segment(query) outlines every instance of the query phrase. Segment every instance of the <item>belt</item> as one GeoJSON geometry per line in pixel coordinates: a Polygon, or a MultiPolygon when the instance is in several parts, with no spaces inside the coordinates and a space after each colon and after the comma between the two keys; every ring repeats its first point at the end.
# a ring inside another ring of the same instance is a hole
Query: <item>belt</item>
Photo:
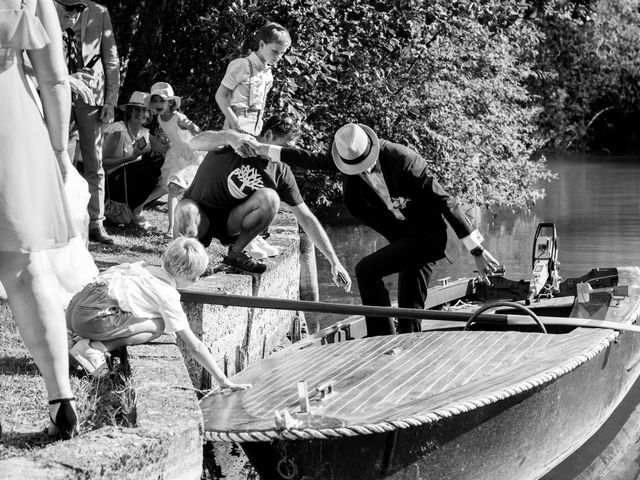
{"type": "Polygon", "coordinates": [[[241,114],[245,115],[248,113],[256,112],[261,112],[261,109],[259,109],[254,107],[246,108],[248,107],[243,107],[231,106],[232,110],[237,114],[241,114]]]}

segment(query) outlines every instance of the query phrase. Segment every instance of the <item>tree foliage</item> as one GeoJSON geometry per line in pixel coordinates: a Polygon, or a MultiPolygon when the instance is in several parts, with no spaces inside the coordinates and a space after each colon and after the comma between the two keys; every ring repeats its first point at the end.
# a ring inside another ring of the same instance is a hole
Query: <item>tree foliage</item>
{"type": "Polygon", "coordinates": [[[601,149],[613,151],[625,151],[638,144],[637,126],[640,117],[638,107],[640,95],[640,10],[637,0],[585,0],[579,3],[556,2],[541,15],[540,29],[545,35],[545,41],[537,62],[554,75],[540,76],[531,91],[538,94],[543,111],[540,121],[541,130],[548,138],[548,148],[601,149]]]}
{"type": "MultiPolygon", "coordinates": [[[[123,63],[123,97],[135,89],[148,90],[153,81],[169,81],[183,98],[184,110],[201,126],[214,129],[222,126],[222,117],[213,98],[229,61],[254,49],[252,36],[267,19],[281,22],[291,31],[293,46],[274,72],[275,82],[267,103],[267,113],[286,110],[306,120],[302,144],[311,149],[328,149],[335,129],[349,120],[370,125],[383,138],[410,146],[422,154],[443,185],[462,201],[491,206],[527,207],[543,194],[543,181],[551,178],[543,156],[536,155],[544,145],[557,145],[560,138],[583,139],[589,122],[598,111],[611,105],[623,111],[632,111],[636,93],[633,81],[637,71],[637,48],[625,51],[637,30],[637,13],[632,0],[539,0],[532,2],[521,0],[385,0],[217,0],[162,0],[130,2],[112,0],[105,2],[112,14],[123,63]],[[621,81],[629,86],[622,92],[621,81]]],[[[311,173],[299,177],[308,203],[327,206],[339,197],[340,187],[335,177],[311,173]]]]}

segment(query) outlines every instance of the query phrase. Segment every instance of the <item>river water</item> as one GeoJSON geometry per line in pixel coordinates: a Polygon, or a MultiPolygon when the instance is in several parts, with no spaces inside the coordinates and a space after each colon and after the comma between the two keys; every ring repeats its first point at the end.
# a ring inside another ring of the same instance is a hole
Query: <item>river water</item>
{"type": "MultiPolygon", "coordinates": [[[[563,278],[582,275],[592,268],[626,265],[640,265],[640,157],[627,157],[568,156],[549,160],[549,166],[559,178],[546,185],[547,195],[530,212],[482,211],[476,213],[474,222],[486,238],[484,245],[505,267],[508,279],[530,278],[533,238],[538,222],[554,222],[558,231],[560,272],[563,278]]],[[[582,448],[546,476],[544,480],[587,479],[630,480],[640,478],[640,395],[638,382],[628,397],[602,429],[582,448]]],[[[325,228],[342,262],[352,276],[358,259],[386,244],[385,240],[366,227],[349,225],[325,228]]],[[[320,301],[360,304],[356,284],[349,295],[333,285],[327,261],[317,254],[320,301]]],[[[453,279],[473,275],[474,263],[470,256],[464,255],[456,264],[441,263],[436,268],[433,280],[449,276],[453,279]]],[[[316,314],[307,314],[310,329],[322,327],[339,320],[339,316],[316,314]]],[[[396,294],[397,279],[389,277],[387,284],[394,299],[396,294]]]]}

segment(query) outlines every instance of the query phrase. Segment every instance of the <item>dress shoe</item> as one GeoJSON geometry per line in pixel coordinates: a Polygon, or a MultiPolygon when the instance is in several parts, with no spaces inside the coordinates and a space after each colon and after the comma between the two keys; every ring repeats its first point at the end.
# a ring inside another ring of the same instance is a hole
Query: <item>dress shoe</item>
{"type": "Polygon", "coordinates": [[[108,245],[112,245],[115,243],[113,239],[106,231],[103,226],[94,227],[89,229],[89,241],[96,242],[108,245]]]}
{"type": "Polygon", "coordinates": [[[55,437],[65,440],[72,438],[78,434],[78,419],[75,407],[75,397],[57,399],[49,401],[50,409],[50,423],[48,429],[48,436],[55,437]]]}

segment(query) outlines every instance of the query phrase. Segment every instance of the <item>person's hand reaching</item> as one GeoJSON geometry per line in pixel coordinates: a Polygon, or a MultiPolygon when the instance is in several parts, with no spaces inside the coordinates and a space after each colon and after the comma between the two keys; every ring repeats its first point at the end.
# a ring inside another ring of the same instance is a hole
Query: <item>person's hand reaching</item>
{"type": "Polygon", "coordinates": [[[93,93],[89,85],[93,77],[89,74],[84,72],[77,72],[69,76],[69,81],[72,92],[77,94],[85,103],[90,103],[93,99],[93,93]]]}
{"type": "Polygon", "coordinates": [[[343,288],[345,292],[350,292],[352,282],[346,270],[340,263],[335,264],[337,265],[332,266],[332,277],[335,284],[339,287],[343,288]]]}
{"type": "Polygon", "coordinates": [[[238,155],[244,158],[249,158],[258,156],[258,150],[260,143],[251,135],[247,134],[239,138],[231,145],[234,149],[238,155]]]}
{"type": "Polygon", "coordinates": [[[252,384],[246,383],[235,383],[229,380],[230,379],[226,379],[222,382],[220,382],[220,386],[221,390],[224,389],[230,389],[233,391],[240,390],[244,390],[248,389],[252,387],[252,384]]]}
{"type": "Polygon", "coordinates": [[[487,284],[490,284],[488,277],[489,274],[496,272],[499,263],[487,250],[483,250],[482,254],[474,256],[474,258],[479,276],[481,281],[487,284]]]}

